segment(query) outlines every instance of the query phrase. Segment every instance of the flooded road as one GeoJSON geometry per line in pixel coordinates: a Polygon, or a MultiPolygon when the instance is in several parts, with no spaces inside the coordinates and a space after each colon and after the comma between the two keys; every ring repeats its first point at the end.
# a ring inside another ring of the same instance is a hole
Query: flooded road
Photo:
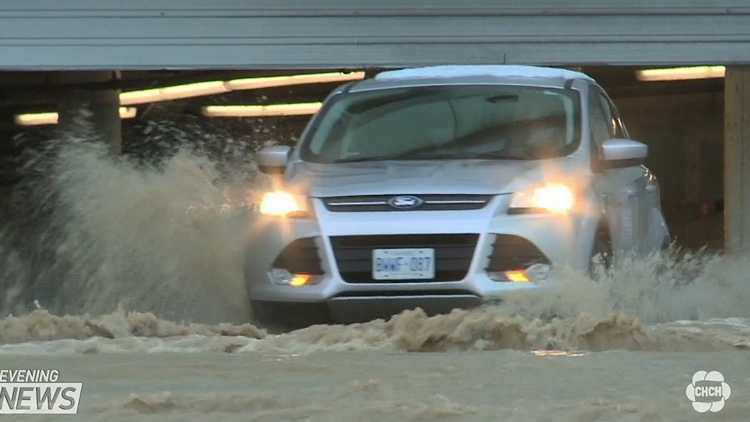
{"type": "MultiPolygon", "coordinates": [[[[521,340],[498,340],[500,324],[484,331],[462,326],[427,341],[423,326],[397,334],[382,321],[351,327],[320,326],[272,337],[244,328],[192,327],[193,334],[178,335],[171,324],[148,334],[153,337],[132,337],[123,333],[112,339],[96,337],[0,346],[0,363],[7,369],[60,368],[62,382],[84,382],[79,414],[71,419],[85,421],[203,421],[219,419],[229,421],[549,421],[696,421],[700,420],[745,421],[750,408],[750,330],[733,321],[713,321],[708,328],[685,323],[635,330],[641,333],[587,333],[599,346],[641,343],[645,337],[672,337],[662,345],[671,348],[686,347],[685,351],[610,350],[604,351],[525,350],[500,348],[521,340]],[[684,392],[696,370],[720,370],[733,391],[720,413],[708,415],[694,411],[684,392]],[[435,341],[444,343],[443,352],[410,352],[405,349],[434,348],[435,341]]],[[[58,420],[59,416],[13,416],[19,420],[58,420]]],[[[401,318],[419,316],[403,314],[401,318]]]]}

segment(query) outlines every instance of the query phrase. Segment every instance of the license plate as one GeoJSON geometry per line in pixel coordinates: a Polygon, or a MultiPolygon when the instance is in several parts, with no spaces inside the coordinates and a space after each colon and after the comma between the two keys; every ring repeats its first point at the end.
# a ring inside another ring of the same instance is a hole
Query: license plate
{"type": "Polygon", "coordinates": [[[433,279],[435,276],[435,270],[434,249],[423,248],[421,249],[377,249],[373,250],[373,279],[379,280],[433,279]]]}

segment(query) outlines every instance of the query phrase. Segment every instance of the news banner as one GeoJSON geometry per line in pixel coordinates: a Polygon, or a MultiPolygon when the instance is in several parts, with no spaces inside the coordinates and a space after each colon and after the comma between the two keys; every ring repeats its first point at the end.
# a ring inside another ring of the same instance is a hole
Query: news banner
{"type": "Polygon", "coordinates": [[[77,414],[79,406],[83,383],[60,382],[60,371],[53,369],[0,369],[0,414],[77,414]]]}

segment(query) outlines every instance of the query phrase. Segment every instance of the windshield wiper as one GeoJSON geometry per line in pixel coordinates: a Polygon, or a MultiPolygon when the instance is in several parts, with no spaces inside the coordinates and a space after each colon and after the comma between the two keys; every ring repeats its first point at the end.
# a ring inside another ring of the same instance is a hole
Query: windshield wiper
{"type": "Polygon", "coordinates": [[[481,159],[504,160],[524,160],[525,158],[517,156],[508,155],[499,153],[466,153],[452,154],[428,153],[417,153],[397,155],[387,156],[377,156],[342,159],[334,161],[335,164],[344,163],[352,163],[372,161],[421,160],[439,160],[462,159],[481,159]]]}
{"type": "Polygon", "coordinates": [[[401,159],[403,158],[397,158],[397,156],[371,156],[369,157],[347,158],[333,161],[334,164],[347,163],[352,163],[372,161],[381,161],[401,159]]]}
{"type": "Polygon", "coordinates": [[[483,159],[506,160],[525,160],[526,158],[515,155],[510,155],[498,153],[474,153],[472,154],[463,154],[454,156],[450,156],[450,158],[461,159],[483,159]]]}
{"type": "Polygon", "coordinates": [[[453,151],[441,153],[440,151],[415,153],[407,156],[399,156],[399,158],[414,159],[430,159],[434,160],[453,159],[484,159],[507,160],[523,160],[526,158],[515,155],[504,154],[499,152],[479,153],[472,153],[461,151],[457,151],[453,151]]]}
{"type": "Polygon", "coordinates": [[[431,153],[416,152],[418,153],[409,152],[407,153],[392,155],[386,155],[363,157],[347,158],[336,160],[333,163],[351,163],[371,161],[384,161],[407,160],[418,159],[422,160],[431,159],[444,159],[448,156],[431,153]]]}

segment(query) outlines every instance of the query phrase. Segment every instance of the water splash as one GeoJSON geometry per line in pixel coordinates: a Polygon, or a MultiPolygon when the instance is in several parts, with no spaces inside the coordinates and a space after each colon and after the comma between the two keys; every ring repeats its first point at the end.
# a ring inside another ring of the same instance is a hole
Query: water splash
{"type": "Polygon", "coordinates": [[[184,129],[161,122],[150,122],[142,129],[150,138],[149,147],[122,157],[112,157],[104,144],[92,132],[62,137],[26,149],[22,170],[23,180],[14,193],[9,221],[0,238],[0,253],[6,263],[0,289],[3,294],[0,303],[2,315],[24,312],[35,299],[55,313],[107,313],[122,305],[128,308],[151,312],[168,319],[210,322],[245,322],[248,317],[242,268],[248,238],[247,227],[249,190],[260,183],[253,158],[255,151],[275,140],[257,136],[233,137],[222,131],[210,135],[200,128],[184,129]]]}

